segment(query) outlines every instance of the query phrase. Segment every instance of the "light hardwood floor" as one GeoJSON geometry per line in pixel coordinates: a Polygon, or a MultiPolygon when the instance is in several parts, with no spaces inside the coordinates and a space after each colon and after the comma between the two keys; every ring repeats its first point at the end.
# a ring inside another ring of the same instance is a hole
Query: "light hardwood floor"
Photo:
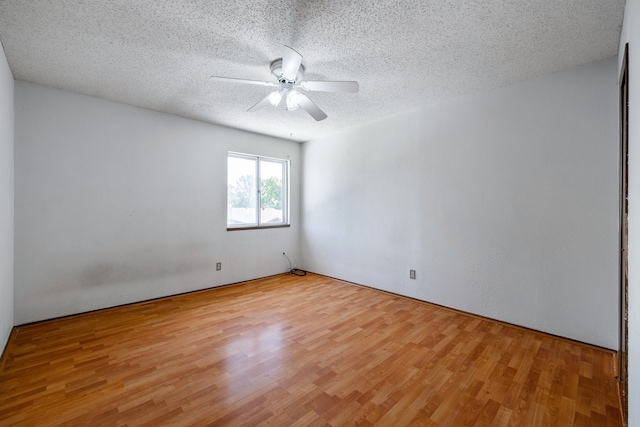
{"type": "Polygon", "coordinates": [[[279,426],[340,425],[419,426],[621,426],[613,353],[603,350],[320,276],[311,274],[305,277],[287,275],[17,327],[7,347],[0,377],[0,426],[143,426],[266,425],[279,426]]]}

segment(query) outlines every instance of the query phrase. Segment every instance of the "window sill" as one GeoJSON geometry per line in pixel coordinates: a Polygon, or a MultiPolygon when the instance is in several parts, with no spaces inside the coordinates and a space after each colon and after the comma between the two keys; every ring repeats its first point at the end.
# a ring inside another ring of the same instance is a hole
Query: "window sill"
{"type": "Polygon", "coordinates": [[[266,229],[281,228],[289,228],[291,224],[282,224],[278,225],[270,225],[258,226],[236,227],[227,227],[227,231],[231,231],[252,230],[266,229]]]}

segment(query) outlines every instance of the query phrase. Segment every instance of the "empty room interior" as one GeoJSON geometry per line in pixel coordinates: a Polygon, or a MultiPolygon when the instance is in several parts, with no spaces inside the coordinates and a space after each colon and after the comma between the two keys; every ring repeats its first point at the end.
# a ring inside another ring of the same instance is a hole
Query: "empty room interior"
{"type": "Polygon", "coordinates": [[[0,6],[0,426],[217,425],[640,426],[640,202],[640,10],[640,0],[488,0],[445,0],[357,2],[249,1],[6,1],[0,6]]]}

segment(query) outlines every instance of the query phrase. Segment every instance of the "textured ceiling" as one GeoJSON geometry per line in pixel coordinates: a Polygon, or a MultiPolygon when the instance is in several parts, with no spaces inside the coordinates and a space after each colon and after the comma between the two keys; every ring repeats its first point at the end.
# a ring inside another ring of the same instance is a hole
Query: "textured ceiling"
{"type": "Polygon", "coordinates": [[[0,37],[15,78],[235,128],[299,141],[303,141],[463,95],[480,92],[617,54],[625,0],[381,0],[377,1],[297,0],[212,1],[208,0],[0,0],[0,37]],[[267,87],[212,81],[208,77],[213,75],[270,81],[269,63],[280,56],[285,43],[302,54],[308,80],[358,80],[360,93],[308,93],[329,117],[318,123],[304,112],[269,108],[250,113],[245,111],[273,89],[267,87]]]}

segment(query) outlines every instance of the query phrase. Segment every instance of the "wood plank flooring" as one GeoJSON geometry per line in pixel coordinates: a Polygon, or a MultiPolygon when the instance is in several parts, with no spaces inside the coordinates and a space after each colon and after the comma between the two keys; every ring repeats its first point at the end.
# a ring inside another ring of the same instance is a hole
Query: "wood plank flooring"
{"type": "Polygon", "coordinates": [[[311,274],[305,277],[286,275],[19,327],[6,348],[4,369],[0,374],[0,426],[343,426],[621,426],[613,354],[607,351],[323,277],[311,274]]]}

